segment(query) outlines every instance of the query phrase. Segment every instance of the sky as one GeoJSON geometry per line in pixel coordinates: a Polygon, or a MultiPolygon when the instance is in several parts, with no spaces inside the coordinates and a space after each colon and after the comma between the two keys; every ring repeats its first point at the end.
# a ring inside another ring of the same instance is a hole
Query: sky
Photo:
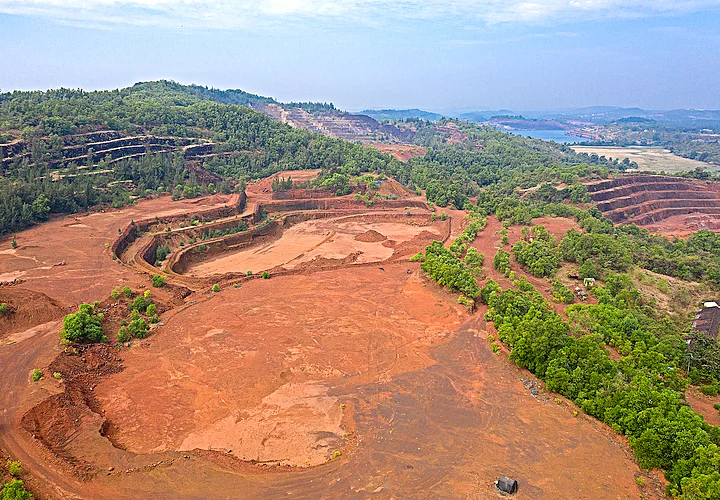
{"type": "Polygon", "coordinates": [[[166,79],[224,89],[236,88],[286,101],[324,101],[350,111],[371,108],[418,108],[442,112],[492,109],[549,110],[604,105],[650,109],[720,109],[720,0],[245,0],[0,0],[0,87],[2,91],[57,88],[112,89],[142,81],[166,79]]]}

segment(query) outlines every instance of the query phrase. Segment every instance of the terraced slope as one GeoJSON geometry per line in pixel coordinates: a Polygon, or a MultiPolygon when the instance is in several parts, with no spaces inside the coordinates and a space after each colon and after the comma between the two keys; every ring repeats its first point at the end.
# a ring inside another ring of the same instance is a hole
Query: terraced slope
{"type": "Polygon", "coordinates": [[[671,218],[690,214],[706,216],[710,219],[720,219],[720,187],[712,183],[674,177],[647,175],[627,175],[621,177],[589,183],[586,186],[591,198],[606,217],[615,223],[634,223],[641,226],[651,225],[671,218]]]}

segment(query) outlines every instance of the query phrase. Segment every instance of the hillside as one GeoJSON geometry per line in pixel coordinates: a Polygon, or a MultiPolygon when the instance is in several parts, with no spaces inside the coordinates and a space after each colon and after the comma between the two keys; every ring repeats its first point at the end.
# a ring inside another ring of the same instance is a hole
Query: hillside
{"type": "Polygon", "coordinates": [[[443,115],[418,109],[368,109],[360,112],[361,114],[369,116],[377,120],[387,120],[391,121],[411,119],[417,119],[433,121],[437,121],[443,118],[443,115]]]}

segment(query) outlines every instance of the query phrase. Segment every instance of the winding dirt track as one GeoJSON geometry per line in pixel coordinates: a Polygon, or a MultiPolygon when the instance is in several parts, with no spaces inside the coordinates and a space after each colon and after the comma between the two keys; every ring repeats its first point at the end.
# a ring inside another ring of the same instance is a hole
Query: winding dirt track
{"type": "MultiPolygon", "coordinates": [[[[143,393],[130,391],[122,378],[161,383],[162,371],[142,371],[152,357],[172,376],[182,374],[182,363],[195,363],[189,356],[170,357],[162,353],[183,341],[204,352],[209,363],[196,365],[215,370],[205,381],[202,373],[188,372],[187,384],[207,383],[209,391],[226,380],[225,395],[237,390],[232,380],[252,384],[253,376],[261,386],[265,377],[233,370],[222,375],[229,362],[211,362],[224,351],[212,351],[214,345],[230,346],[253,332],[247,323],[264,324],[267,341],[256,337],[253,349],[267,355],[267,362],[256,365],[276,377],[264,388],[252,387],[259,397],[273,393],[290,378],[324,384],[328,398],[343,405],[342,428],[348,432],[340,457],[310,468],[248,464],[227,452],[122,450],[86,425],[68,443],[103,467],[90,479],[82,480],[19,425],[24,412],[62,387],[50,376],[37,384],[28,380],[32,368],[45,367],[58,355],[59,318],[34,329],[0,333],[0,449],[23,462],[33,479],[27,484],[38,494],[55,498],[431,498],[496,498],[492,483],[502,473],[520,480],[519,499],[638,498],[635,476],[641,475],[627,446],[616,435],[592,419],[573,415],[574,406],[562,399],[533,396],[521,379],[535,380],[502,356],[491,353],[482,309],[470,317],[451,295],[421,280],[417,264],[385,264],[385,270],[347,267],[319,273],[259,280],[216,296],[191,296],[182,313],[168,314],[169,323],[148,339],[147,347],[137,346],[122,352],[126,370],[101,381],[99,398],[118,423],[120,436],[141,441],[145,428],[130,429],[111,404],[113,396],[128,397],[140,420],[166,407],[171,422],[204,408],[209,400],[174,401],[158,399],[143,415],[143,393]],[[434,325],[431,337],[415,336],[418,322],[433,326],[432,307],[451,312],[434,325]],[[326,372],[293,376],[301,366],[326,363],[326,372]],[[303,345],[306,358],[278,354],[297,344],[303,345]],[[202,337],[203,321],[223,331],[202,337]],[[321,316],[302,315],[313,303],[321,316]],[[298,324],[291,328],[272,323],[282,320],[298,324]],[[218,343],[218,333],[232,335],[227,342],[218,343]],[[321,314],[339,319],[328,326],[321,314]],[[397,293],[410,294],[394,303],[397,293]],[[283,319],[284,310],[295,311],[283,319]]],[[[76,232],[73,218],[59,219],[20,234],[18,254],[0,260],[0,272],[13,272],[23,256],[43,261],[66,259],[66,265],[47,269],[25,269],[23,288],[44,290],[64,307],[107,296],[112,288],[126,283],[138,290],[148,286],[148,278],[112,261],[104,244],[124,221],[162,211],[189,210],[186,206],[156,199],[116,213],[87,217],[84,231],[76,232]],[[84,234],[66,246],[57,243],[84,234]],[[93,263],[89,271],[80,272],[87,263],[93,263]]],[[[493,221],[478,244],[491,262],[496,245],[493,221]]],[[[155,431],[152,418],[146,421],[148,437],[155,431]]],[[[166,387],[176,390],[171,376],[166,387]]]]}

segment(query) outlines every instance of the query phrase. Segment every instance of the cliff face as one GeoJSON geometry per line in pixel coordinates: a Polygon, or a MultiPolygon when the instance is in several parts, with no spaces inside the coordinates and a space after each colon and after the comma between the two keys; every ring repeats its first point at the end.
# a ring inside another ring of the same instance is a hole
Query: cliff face
{"type": "Polygon", "coordinates": [[[656,223],[674,216],[697,213],[720,217],[720,197],[718,193],[719,187],[712,183],[674,177],[647,175],[626,175],[621,177],[586,184],[590,196],[604,216],[616,223],[634,223],[641,226],[656,223]]]}

